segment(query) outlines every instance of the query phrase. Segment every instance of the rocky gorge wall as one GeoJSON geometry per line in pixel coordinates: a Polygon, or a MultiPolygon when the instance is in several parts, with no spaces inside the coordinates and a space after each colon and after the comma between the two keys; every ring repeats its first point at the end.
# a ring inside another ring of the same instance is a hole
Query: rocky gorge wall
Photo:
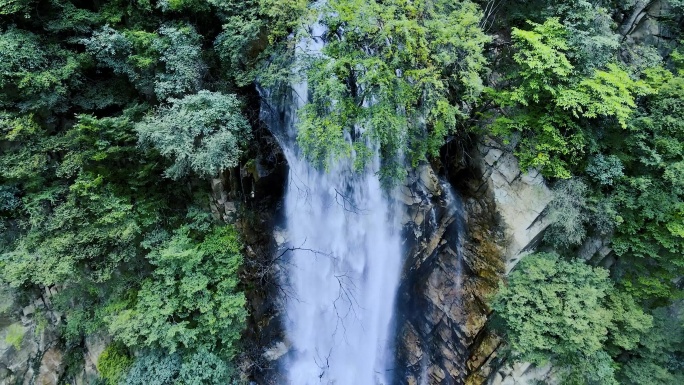
{"type": "Polygon", "coordinates": [[[396,384],[463,384],[502,383],[505,379],[518,381],[535,369],[527,365],[509,367],[498,358],[498,349],[503,342],[487,327],[491,310],[487,305],[488,299],[496,290],[499,283],[521,258],[535,248],[548,224],[543,215],[544,209],[551,200],[551,193],[538,173],[521,171],[511,151],[493,140],[484,137],[469,151],[454,157],[443,157],[445,162],[434,166],[423,166],[411,174],[402,190],[402,199],[408,213],[404,221],[406,261],[398,297],[396,384]],[[450,210],[449,191],[454,186],[457,210],[450,210]]]}
{"type": "Polygon", "coordinates": [[[43,287],[26,306],[21,299],[15,298],[10,289],[6,288],[2,290],[4,306],[0,316],[0,384],[43,385],[57,385],[64,375],[70,355],[72,360],[78,360],[82,363],[71,375],[74,385],[88,385],[99,377],[96,364],[108,341],[107,336],[89,335],[79,349],[67,349],[61,342],[59,333],[62,322],[62,316],[53,309],[52,298],[60,287],[43,287]]]}
{"type": "MultiPolygon", "coordinates": [[[[497,245],[501,251],[501,260],[504,265],[504,275],[509,273],[524,256],[534,251],[543,237],[544,230],[551,224],[544,213],[553,196],[543,177],[534,170],[525,171],[521,170],[511,148],[503,145],[489,138],[483,138],[471,153],[472,169],[477,173],[470,184],[485,195],[481,196],[491,199],[502,238],[496,239],[497,245]]],[[[503,341],[494,333],[486,327],[480,330],[480,336],[470,347],[468,361],[469,372],[466,383],[471,384],[480,384],[487,383],[493,385],[532,384],[539,380],[548,380],[551,371],[550,367],[536,368],[528,363],[510,363],[500,356],[503,341]]]]}

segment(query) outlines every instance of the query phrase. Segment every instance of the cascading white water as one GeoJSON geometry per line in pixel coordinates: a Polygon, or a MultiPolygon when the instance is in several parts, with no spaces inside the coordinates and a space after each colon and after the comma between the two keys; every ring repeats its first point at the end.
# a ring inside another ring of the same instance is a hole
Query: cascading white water
{"type": "MultiPolygon", "coordinates": [[[[390,202],[376,175],[379,167],[378,156],[364,172],[352,172],[351,161],[340,161],[328,172],[313,168],[301,155],[296,143],[296,111],[306,100],[307,84],[292,85],[290,92],[277,102],[263,89],[264,103],[262,116],[280,142],[290,167],[285,203],[289,253],[283,275],[283,286],[288,293],[284,323],[291,350],[284,368],[289,383],[293,385],[326,384],[349,385],[368,385],[389,384],[388,370],[392,362],[391,320],[402,261],[402,257],[397,210],[399,206],[390,202]]],[[[299,43],[298,49],[308,53],[320,51],[322,42],[311,39],[299,43]]],[[[313,36],[321,36],[322,26],[315,25],[313,36]]]]}
{"type": "Polygon", "coordinates": [[[400,241],[392,219],[391,206],[384,196],[376,176],[370,171],[360,175],[353,175],[346,164],[327,173],[311,168],[305,161],[288,155],[291,173],[286,199],[287,227],[290,247],[300,249],[292,251],[285,284],[291,285],[292,297],[287,301],[286,330],[295,352],[286,371],[290,383],[301,385],[326,383],[368,385],[387,383],[385,373],[390,357],[388,335],[401,262],[400,241]]]}

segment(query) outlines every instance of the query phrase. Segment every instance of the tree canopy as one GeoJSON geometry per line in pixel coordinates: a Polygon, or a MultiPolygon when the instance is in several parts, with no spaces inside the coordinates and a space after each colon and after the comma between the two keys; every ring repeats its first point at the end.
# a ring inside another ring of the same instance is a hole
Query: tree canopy
{"type": "Polygon", "coordinates": [[[541,253],[525,257],[510,275],[508,285],[500,289],[491,305],[500,317],[512,349],[520,358],[536,364],[543,364],[550,361],[563,372],[566,377],[585,377],[582,382],[591,383],[617,384],[609,355],[613,348],[632,350],[636,348],[641,336],[652,327],[652,317],[644,313],[630,296],[616,289],[609,278],[609,272],[601,268],[593,268],[580,261],[566,261],[553,254],[541,253]]]}
{"type": "Polygon", "coordinates": [[[151,146],[158,150],[162,155],[173,159],[173,165],[164,172],[166,176],[176,179],[186,176],[191,172],[206,177],[212,177],[227,169],[237,166],[241,153],[250,137],[251,129],[247,121],[240,113],[240,101],[233,95],[226,95],[201,90],[198,94],[188,95],[181,99],[169,99],[170,106],[159,108],[154,115],[149,116],[135,126],[141,144],[151,146]]]}
{"type": "MultiPolygon", "coordinates": [[[[231,191],[239,207],[236,224],[211,212],[212,181],[234,178],[256,163],[255,149],[263,144],[258,88],[282,89],[305,83],[296,120],[299,147],[312,164],[329,172],[351,158],[358,172],[379,160],[379,174],[389,194],[412,167],[428,162],[445,169],[442,157],[457,142],[465,157],[481,137],[495,138],[515,153],[523,170],[538,169],[552,187],[554,198],[543,214],[550,223],[536,254],[525,257],[492,302],[514,360],[554,363],[565,382],[580,384],[680,384],[683,360],[681,303],[684,266],[684,107],[683,1],[525,0],[514,2],[463,0],[101,0],[0,0],[0,284],[24,300],[48,289],[58,289],[51,302],[60,316],[59,344],[73,357],[81,357],[86,336],[106,334],[113,338],[96,366],[107,384],[225,384],[236,380],[248,315],[248,298],[260,283],[246,282],[244,235],[251,230],[248,193],[231,191]],[[607,246],[607,257],[578,258],[585,243],[599,239],[607,246]],[[307,42],[320,46],[320,52],[303,49],[307,42]]],[[[9,341],[22,341],[16,327],[9,341]]]]}
{"type": "Polygon", "coordinates": [[[479,27],[480,12],[472,2],[439,0],[413,3],[402,1],[349,1],[333,0],[325,3],[321,22],[326,30],[321,38],[327,43],[320,54],[314,53],[302,63],[311,92],[308,102],[300,111],[299,142],[306,156],[320,166],[326,167],[332,162],[355,153],[357,169],[364,167],[372,153],[374,146],[378,145],[383,167],[381,173],[389,181],[403,176],[403,156],[414,164],[437,154],[447,135],[454,134],[458,124],[469,112],[483,88],[481,76],[486,62],[482,49],[489,39],[479,27]]]}

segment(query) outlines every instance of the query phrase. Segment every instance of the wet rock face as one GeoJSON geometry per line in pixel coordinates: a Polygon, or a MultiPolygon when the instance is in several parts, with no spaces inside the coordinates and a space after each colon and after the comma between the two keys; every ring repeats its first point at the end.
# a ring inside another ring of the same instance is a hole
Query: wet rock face
{"type": "MultiPolygon", "coordinates": [[[[248,324],[243,337],[244,347],[241,355],[235,359],[242,380],[248,383],[263,385],[278,384],[284,383],[279,369],[283,358],[289,349],[289,343],[285,338],[280,319],[280,312],[283,306],[281,297],[283,289],[280,284],[280,260],[277,256],[284,252],[287,232],[277,227],[282,221],[283,200],[289,173],[289,166],[277,141],[263,126],[256,134],[259,144],[253,155],[252,160],[224,175],[219,188],[214,189],[213,197],[217,207],[226,202],[243,206],[250,213],[237,218],[235,225],[240,229],[246,248],[246,256],[242,279],[250,289],[245,292],[249,311],[248,324]]],[[[230,210],[221,211],[219,207],[219,217],[232,222],[235,217],[235,212],[224,217],[230,210]]]]}
{"type": "Polygon", "coordinates": [[[490,310],[487,305],[488,298],[496,292],[499,283],[523,256],[533,251],[548,225],[543,213],[551,198],[551,193],[538,173],[521,171],[511,151],[485,137],[468,153],[455,160],[446,158],[436,166],[442,176],[438,177],[430,166],[423,166],[412,173],[402,188],[402,203],[407,206],[403,222],[405,238],[405,267],[397,299],[395,384],[483,384],[496,373],[498,363],[495,357],[502,340],[486,327],[490,310]],[[453,197],[449,193],[451,186],[455,187],[453,197]]]}
{"type": "Polygon", "coordinates": [[[494,290],[503,267],[501,263],[501,251],[494,241],[502,236],[498,232],[492,205],[482,196],[467,195],[454,192],[444,178],[438,178],[430,166],[421,166],[408,180],[402,191],[406,208],[406,216],[403,221],[405,238],[406,262],[398,297],[395,383],[404,384],[462,384],[471,370],[468,365],[469,352],[486,322],[489,311],[486,305],[486,296],[494,290]]]}

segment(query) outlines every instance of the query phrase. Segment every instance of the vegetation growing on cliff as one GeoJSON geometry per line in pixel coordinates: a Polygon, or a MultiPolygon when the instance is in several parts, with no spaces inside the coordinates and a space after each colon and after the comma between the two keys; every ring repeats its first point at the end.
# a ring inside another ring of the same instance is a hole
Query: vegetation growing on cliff
{"type": "Polygon", "coordinates": [[[364,166],[374,146],[378,146],[383,162],[381,174],[387,179],[403,178],[405,157],[412,166],[437,154],[447,135],[454,135],[459,123],[467,117],[483,88],[482,75],[485,63],[483,48],[489,40],[478,25],[482,14],[471,1],[429,1],[425,2],[344,0],[331,0],[324,5],[322,25],[327,29],[322,37],[327,43],[320,54],[310,58],[304,67],[311,88],[310,101],[300,110],[299,140],[304,152],[312,161],[325,167],[355,151],[357,168],[364,166]],[[350,143],[345,138],[345,133],[352,134],[350,143]]]}
{"type": "MultiPolygon", "coordinates": [[[[156,376],[158,383],[227,383],[233,372],[230,363],[240,350],[239,341],[247,315],[240,273],[244,245],[234,225],[213,219],[209,208],[210,178],[236,166],[251,144],[251,129],[244,98],[252,91],[239,88],[242,74],[255,69],[236,66],[227,57],[258,57],[266,49],[261,36],[273,43],[287,34],[298,14],[291,3],[267,1],[247,2],[114,0],[92,2],[51,0],[47,1],[0,1],[0,278],[23,293],[35,293],[47,286],[58,290],[51,303],[62,316],[62,345],[77,357],[87,335],[109,333],[114,341],[97,366],[107,382],[153,383],[136,371],[146,351],[178,355],[179,363],[166,382],[156,376]],[[238,45],[227,45],[227,34],[246,33],[227,27],[239,19],[254,26],[238,45]],[[264,26],[272,20],[279,30],[266,31],[264,26]],[[280,9],[290,9],[291,19],[283,18],[280,9]]],[[[66,373],[79,373],[77,367],[66,373]]]]}
{"type": "Polygon", "coordinates": [[[550,227],[542,246],[548,252],[525,258],[494,301],[504,334],[519,357],[539,364],[550,360],[570,383],[679,384],[684,352],[680,304],[684,261],[684,54],[681,48],[683,1],[527,0],[517,2],[422,0],[332,0],[313,6],[307,0],[101,0],[0,0],[0,279],[25,295],[51,287],[60,289],[52,302],[62,317],[61,343],[69,349],[80,349],[86,336],[106,332],[114,339],[98,367],[107,383],[142,384],[224,384],[236,377],[235,363],[247,317],[245,289],[240,273],[246,257],[238,227],[211,214],[209,179],[248,161],[246,153],[256,140],[255,82],[272,84],[307,76],[310,94],[299,114],[299,144],[311,161],[325,169],[351,155],[361,169],[378,149],[381,175],[388,184],[399,182],[408,167],[438,158],[444,143],[476,135],[493,136],[513,147],[522,167],[539,169],[554,186],[556,198],[549,208],[550,227]],[[595,235],[609,240],[615,261],[606,269],[594,266],[605,261],[578,259],[580,244],[595,235]],[[323,52],[294,61],[298,38],[325,40],[323,52]],[[320,15],[323,36],[311,36],[310,24],[320,15]],[[646,21],[658,23],[660,31],[635,33],[646,21]],[[658,2],[658,17],[646,14],[658,2]]]}
{"type": "Polygon", "coordinates": [[[504,76],[489,94],[502,108],[494,114],[493,133],[512,143],[523,167],[538,168],[555,186],[555,198],[549,207],[548,218],[553,221],[542,247],[560,253],[561,257],[544,254],[525,258],[494,300],[501,328],[520,358],[538,363],[549,361],[556,367],[559,378],[568,383],[671,384],[681,382],[679,363],[684,353],[676,326],[671,335],[658,325],[681,325],[680,301],[682,295],[681,278],[684,272],[683,239],[680,230],[682,197],[677,186],[679,163],[683,161],[681,119],[684,95],[680,86],[683,73],[677,49],[681,35],[680,2],[670,2],[662,20],[680,20],[677,27],[670,26],[662,40],[632,41],[626,30],[636,27],[605,24],[602,19],[630,24],[629,15],[640,10],[604,2],[555,2],[546,7],[528,10],[524,18],[514,11],[503,23],[513,23],[511,61],[503,61],[513,69],[510,78],[504,76]],[[574,337],[572,326],[553,331],[555,327],[585,321],[604,310],[603,321],[609,323],[615,313],[626,323],[612,329],[593,325],[574,337]],[[610,240],[611,257],[577,261],[578,257],[591,258],[580,246],[592,236],[610,240]],[[616,306],[583,303],[582,309],[570,310],[575,300],[588,301],[599,296],[605,300],[617,295],[620,299],[616,306]],[[593,19],[581,17],[583,4],[606,7],[593,19]],[[607,270],[586,266],[600,263],[610,267],[610,287],[614,294],[606,294],[607,270]],[[573,343],[589,338],[594,332],[601,342],[572,347],[573,343]],[[584,274],[603,275],[599,282],[588,284],[584,274]],[[661,355],[650,354],[649,346],[662,346],[661,355]],[[572,267],[585,272],[561,272],[572,267]],[[577,22],[586,26],[578,32],[577,22]],[[574,353],[565,356],[565,347],[574,353]],[[636,374],[636,366],[644,371],[636,374]]]}
{"type": "Polygon", "coordinates": [[[511,347],[517,359],[525,360],[541,366],[551,360],[562,376],[573,383],[617,384],[611,355],[636,349],[639,341],[652,327],[652,317],[644,313],[631,296],[614,287],[607,270],[599,267],[593,268],[582,261],[565,261],[555,254],[542,253],[526,256],[509,278],[509,283],[498,292],[492,306],[501,319],[503,328],[507,331],[511,347]]]}

